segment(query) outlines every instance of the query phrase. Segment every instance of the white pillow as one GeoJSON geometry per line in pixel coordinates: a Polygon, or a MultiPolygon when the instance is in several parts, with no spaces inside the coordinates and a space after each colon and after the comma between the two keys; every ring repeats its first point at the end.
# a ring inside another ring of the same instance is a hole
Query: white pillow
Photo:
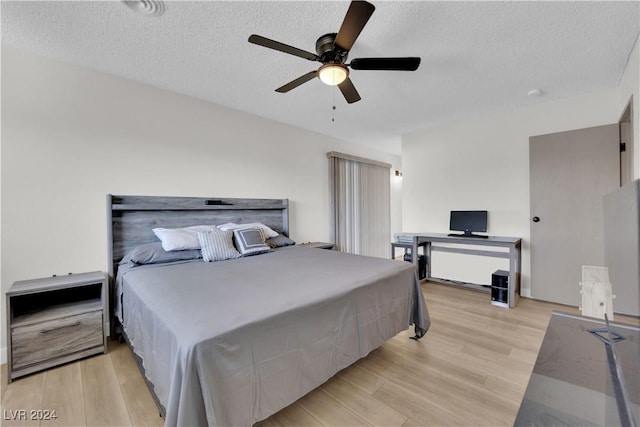
{"type": "Polygon", "coordinates": [[[199,225],[190,227],[173,229],[161,228],[156,228],[152,229],[155,235],[161,240],[163,249],[166,251],[170,251],[194,249],[200,249],[200,245],[197,232],[207,230],[216,229],[216,227],[212,225],[199,225]]]}
{"type": "Polygon", "coordinates": [[[231,230],[235,229],[233,228],[238,226],[238,224],[234,223],[227,223],[218,225],[217,224],[217,228],[225,231],[230,230],[231,230]]]}
{"type": "Polygon", "coordinates": [[[278,236],[278,233],[263,223],[256,222],[254,223],[244,223],[242,224],[228,223],[216,226],[222,230],[232,230],[232,231],[245,229],[250,228],[261,228],[266,238],[264,239],[278,236]]]}
{"type": "Polygon", "coordinates": [[[235,248],[233,242],[233,231],[224,231],[216,228],[212,230],[208,230],[198,231],[197,234],[204,262],[219,261],[237,258],[241,256],[239,252],[235,248]]]}

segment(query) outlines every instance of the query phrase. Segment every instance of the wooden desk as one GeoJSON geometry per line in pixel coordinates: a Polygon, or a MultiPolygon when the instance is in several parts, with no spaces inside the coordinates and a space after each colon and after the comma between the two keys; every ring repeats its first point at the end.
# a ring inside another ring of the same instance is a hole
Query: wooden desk
{"type": "Polygon", "coordinates": [[[422,243],[417,246],[422,248],[422,254],[418,253],[416,257],[413,256],[413,245],[412,243],[400,242],[396,241],[391,243],[391,259],[396,259],[395,255],[397,247],[405,250],[402,259],[404,261],[410,261],[405,258],[409,252],[411,258],[410,262],[413,262],[414,258],[418,258],[418,276],[421,281],[426,279],[426,270],[427,272],[426,263],[426,243],[422,243]],[[423,257],[424,261],[423,263],[420,263],[420,258],[423,257]]]}
{"type": "MultiPolygon", "coordinates": [[[[521,238],[515,237],[507,237],[491,236],[487,238],[478,238],[459,236],[450,236],[444,233],[405,233],[413,235],[413,246],[412,253],[417,253],[418,247],[426,244],[425,248],[426,262],[426,280],[433,280],[437,281],[439,279],[431,277],[431,252],[436,251],[493,257],[509,259],[509,307],[514,308],[520,295],[521,255],[521,238]],[[447,246],[437,245],[439,244],[462,245],[499,247],[507,248],[509,252],[447,246]]],[[[417,263],[417,257],[414,257],[412,262],[417,263]]]]}
{"type": "MultiPolygon", "coordinates": [[[[411,250],[413,249],[413,244],[411,243],[402,242],[394,241],[395,242],[391,242],[391,259],[396,259],[395,254],[397,248],[405,249],[403,255],[406,255],[408,249],[411,250]]],[[[422,255],[426,255],[426,243],[422,243],[419,245],[423,250],[422,255]]],[[[413,252],[409,251],[410,255],[413,252]]]]}

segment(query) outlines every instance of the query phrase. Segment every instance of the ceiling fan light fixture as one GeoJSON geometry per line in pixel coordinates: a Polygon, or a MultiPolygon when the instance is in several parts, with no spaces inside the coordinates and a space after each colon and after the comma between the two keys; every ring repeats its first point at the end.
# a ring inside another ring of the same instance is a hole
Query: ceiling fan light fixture
{"type": "Polygon", "coordinates": [[[326,84],[332,86],[336,86],[345,81],[349,74],[348,70],[346,66],[342,64],[333,63],[329,63],[322,66],[318,69],[318,75],[321,81],[326,84]]]}
{"type": "Polygon", "coordinates": [[[165,10],[165,6],[163,0],[122,0],[123,3],[136,13],[144,16],[151,17],[158,17],[162,15],[165,10]]]}

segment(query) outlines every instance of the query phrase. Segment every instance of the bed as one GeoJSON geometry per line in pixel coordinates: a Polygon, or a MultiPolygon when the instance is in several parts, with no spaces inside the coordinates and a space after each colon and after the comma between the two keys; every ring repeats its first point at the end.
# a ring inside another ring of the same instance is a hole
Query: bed
{"type": "Polygon", "coordinates": [[[203,224],[259,222],[286,236],[288,232],[288,201],[284,199],[221,199],[108,195],[110,274],[112,282],[113,331],[118,326],[134,352],[152,392],[164,415],[166,425],[251,425],[289,405],[412,324],[418,339],[427,331],[430,321],[413,264],[297,246],[280,247],[264,254],[214,262],[191,259],[139,265],[119,262],[132,249],[157,240],[151,229],[155,227],[184,227],[203,224]]]}

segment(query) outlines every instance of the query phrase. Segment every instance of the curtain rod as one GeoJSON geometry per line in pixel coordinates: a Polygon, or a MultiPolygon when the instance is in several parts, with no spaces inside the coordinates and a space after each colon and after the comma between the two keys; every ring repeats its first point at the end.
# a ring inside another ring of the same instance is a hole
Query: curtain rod
{"type": "Polygon", "coordinates": [[[392,164],[380,161],[365,158],[347,154],[333,151],[327,153],[328,158],[334,157],[358,162],[371,164],[381,166],[390,169],[392,168],[392,164]]]}

